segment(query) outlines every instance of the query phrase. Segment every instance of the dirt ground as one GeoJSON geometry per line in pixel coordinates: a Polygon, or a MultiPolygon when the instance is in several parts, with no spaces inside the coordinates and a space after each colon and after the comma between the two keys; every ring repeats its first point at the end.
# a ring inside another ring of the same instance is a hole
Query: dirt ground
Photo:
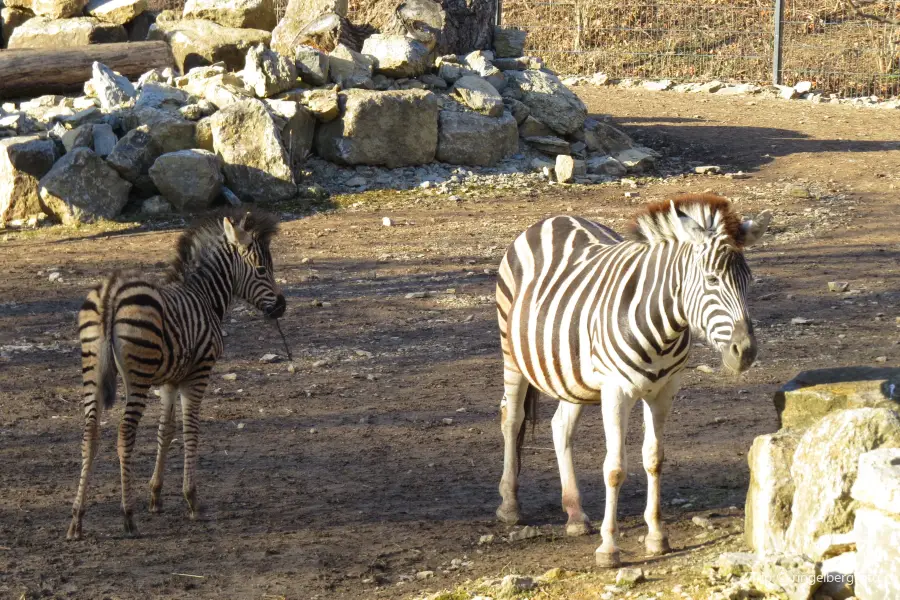
{"type": "MultiPolygon", "coordinates": [[[[64,541],[80,460],[80,373],[74,316],[88,288],[114,267],[159,273],[181,225],[174,222],[0,234],[0,598],[405,598],[509,573],[537,574],[556,566],[594,576],[592,587],[576,593],[544,588],[535,597],[595,597],[615,575],[592,566],[599,535],[566,539],[549,420],[556,405],[545,399],[534,438],[526,442],[521,493],[525,519],[544,535],[512,544],[502,540],[510,529],[493,521],[502,457],[498,412],[503,383],[492,299],[495,270],[505,247],[524,227],[548,215],[571,211],[622,229],[638,203],[678,192],[712,190],[729,196],[748,214],[770,207],[776,217],[768,241],[748,254],[757,281],[750,298],[761,349],[757,365],[740,379],[696,370],[697,365],[719,366],[713,352],[697,347],[666,432],[663,495],[675,554],[645,561],[638,538],[643,534],[644,475],[640,465],[641,418],[633,414],[629,436],[630,475],[620,505],[625,561],[649,570],[650,580],[631,594],[680,598],[673,585],[701,599],[700,560],[724,548],[740,549],[748,450],[754,437],[777,429],[771,393],[800,370],[837,365],[900,365],[900,201],[900,121],[896,112],[743,97],[705,97],[611,89],[580,90],[593,114],[610,114],[639,140],[666,153],[664,169],[712,163],[751,174],[747,180],[695,175],[648,180],[636,189],[615,185],[469,191],[457,202],[423,192],[375,192],[337,200],[348,207],[308,217],[288,216],[273,251],[290,307],[282,323],[293,347],[296,369],[258,362],[266,352],[284,354],[278,334],[256,314],[240,307],[226,321],[227,347],[203,406],[199,491],[206,510],[200,521],[189,522],[180,492],[180,435],[172,446],[163,514],[151,516],[141,482],[136,540],[122,535],[114,432],[122,404],[104,416],[103,438],[80,543],[64,541]],[[712,515],[718,529],[706,534],[690,522],[694,515],[712,515]],[[850,292],[829,293],[827,281],[849,281],[850,292]],[[791,183],[811,190],[807,199],[785,193],[791,183]],[[494,544],[477,545],[484,534],[496,535],[494,544]],[[434,571],[434,578],[416,580],[416,572],[434,571]],[[395,227],[382,227],[383,216],[394,218],[395,227]],[[811,320],[804,326],[790,323],[795,316],[811,320]]],[[[604,446],[599,409],[585,411],[575,453],[586,510],[599,523],[603,508],[602,465],[604,446]]],[[[152,470],[158,404],[150,404],[142,424],[135,470],[148,482],[152,470]]]]}

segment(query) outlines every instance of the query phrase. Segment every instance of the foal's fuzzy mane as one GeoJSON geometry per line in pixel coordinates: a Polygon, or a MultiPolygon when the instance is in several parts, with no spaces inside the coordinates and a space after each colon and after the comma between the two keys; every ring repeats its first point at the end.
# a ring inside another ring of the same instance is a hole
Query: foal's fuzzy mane
{"type": "Polygon", "coordinates": [[[179,236],[176,246],[176,253],[170,264],[168,280],[173,281],[182,280],[204,251],[216,246],[223,239],[224,233],[223,219],[227,216],[235,226],[239,226],[266,249],[278,231],[278,220],[274,215],[257,209],[233,208],[221,210],[197,220],[179,236]]]}
{"type": "Polygon", "coordinates": [[[728,242],[738,250],[744,247],[745,235],[741,227],[741,219],[732,209],[731,203],[724,197],[713,194],[681,194],[670,199],[651,203],[635,216],[631,228],[631,232],[635,240],[650,244],[677,240],[678,223],[671,213],[671,204],[674,203],[678,217],[687,216],[695,221],[712,236],[723,235],[728,237],[728,242]]]}

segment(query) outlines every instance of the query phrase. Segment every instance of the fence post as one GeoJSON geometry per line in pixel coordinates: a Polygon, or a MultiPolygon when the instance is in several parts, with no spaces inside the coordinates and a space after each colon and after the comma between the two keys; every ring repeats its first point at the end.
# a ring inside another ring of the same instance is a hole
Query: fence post
{"type": "Polygon", "coordinates": [[[497,6],[496,5],[495,24],[498,28],[502,26],[502,7],[503,3],[502,0],[496,0],[497,6]]]}
{"type": "Polygon", "coordinates": [[[782,82],[782,45],[783,38],[782,33],[784,18],[784,0],[775,0],[774,15],[774,38],[773,61],[772,70],[773,68],[773,83],[779,86],[782,82]]]}

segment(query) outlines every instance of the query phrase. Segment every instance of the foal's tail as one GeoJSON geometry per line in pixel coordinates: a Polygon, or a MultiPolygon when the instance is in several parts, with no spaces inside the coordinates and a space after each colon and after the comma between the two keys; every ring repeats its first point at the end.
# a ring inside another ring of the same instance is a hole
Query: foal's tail
{"type": "Polygon", "coordinates": [[[528,385],[525,397],[524,406],[524,411],[525,417],[521,425],[517,437],[516,450],[517,462],[517,471],[520,471],[522,462],[521,457],[521,453],[524,442],[527,425],[530,421],[533,437],[534,433],[534,429],[538,420],[538,413],[539,391],[533,385],[528,385]]]}

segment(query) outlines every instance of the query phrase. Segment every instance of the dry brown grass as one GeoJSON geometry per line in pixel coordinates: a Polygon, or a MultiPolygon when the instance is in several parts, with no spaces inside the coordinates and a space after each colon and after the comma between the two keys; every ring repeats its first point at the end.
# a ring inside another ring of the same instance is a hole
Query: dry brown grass
{"type": "MultiPolygon", "coordinates": [[[[604,71],[614,76],[689,79],[728,78],[765,82],[772,80],[774,0],[504,0],[503,23],[529,30],[529,52],[543,56],[554,69],[571,74],[604,71]]],[[[820,88],[856,95],[875,93],[890,95],[900,93],[900,26],[859,19],[838,0],[785,0],[784,63],[783,75],[786,83],[812,78],[820,88]]],[[[900,16],[897,0],[888,0],[874,7],[880,14],[900,16]]]]}

